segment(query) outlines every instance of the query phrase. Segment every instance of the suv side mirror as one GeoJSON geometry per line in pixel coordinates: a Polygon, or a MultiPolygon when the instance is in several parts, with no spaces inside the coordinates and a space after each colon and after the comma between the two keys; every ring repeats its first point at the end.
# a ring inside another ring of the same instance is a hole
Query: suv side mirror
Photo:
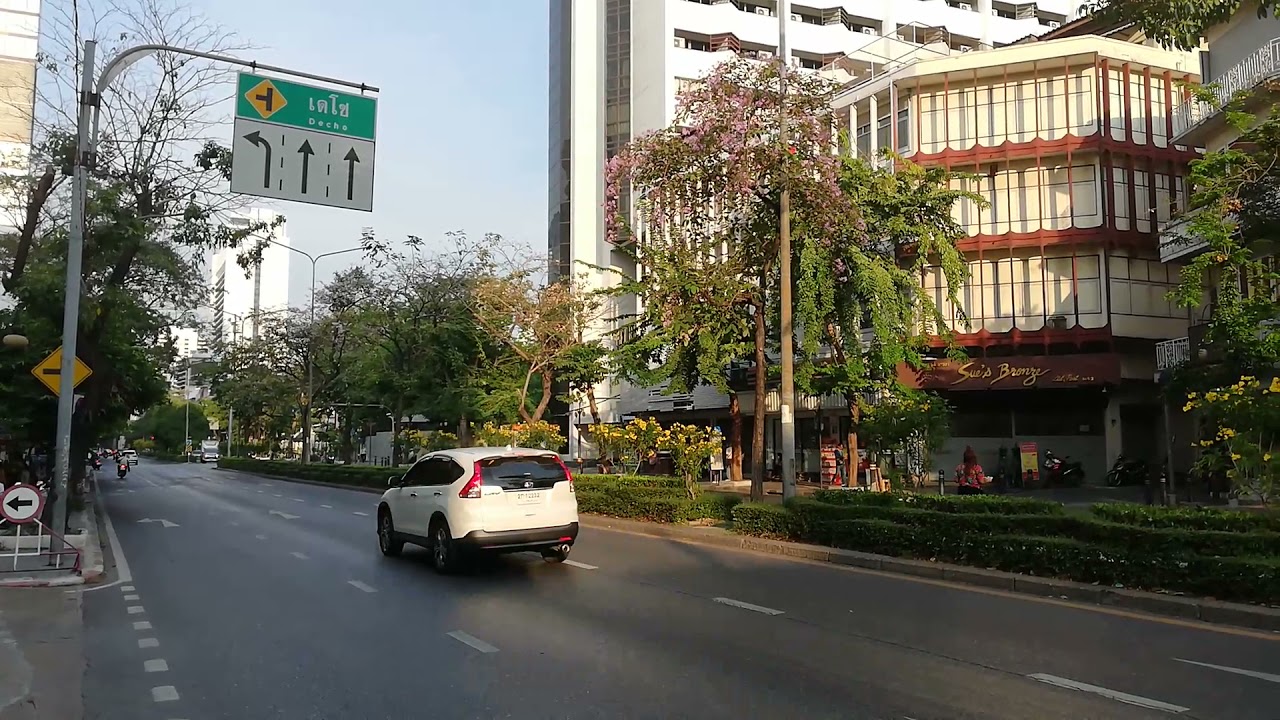
{"type": "Polygon", "coordinates": [[[387,483],[388,487],[394,487],[400,484],[401,478],[400,476],[390,476],[387,483]]]}

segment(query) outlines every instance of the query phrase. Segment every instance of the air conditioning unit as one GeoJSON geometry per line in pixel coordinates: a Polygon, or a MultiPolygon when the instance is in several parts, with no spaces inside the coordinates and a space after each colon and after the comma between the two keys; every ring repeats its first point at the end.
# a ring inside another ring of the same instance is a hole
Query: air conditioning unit
{"type": "Polygon", "coordinates": [[[966,11],[972,11],[973,9],[972,5],[967,3],[960,3],[958,6],[959,9],[966,11]]]}
{"type": "Polygon", "coordinates": [[[1067,327],[1068,318],[1064,315],[1054,315],[1047,318],[1047,324],[1050,329],[1066,329],[1067,327]]]}
{"type": "Polygon", "coordinates": [[[965,53],[969,52],[973,50],[973,46],[962,46],[958,49],[961,53],[965,53]]]}
{"type": "Polygon", "coordinates": [[[860,29],[863,34],[872,35],[876,35],[877,33],[875,28],[869,27],[864,27],[860,29]]]}
{"type": "Polygon", "coordinates": [[[1051,29],[1056,29],[1060,27],[1061,23],[1057,21],[1049,21],[1046,26],[1051,29]]]}
{"type": "Polygon", "coordinates": [[[687,40],[680,37],[676,37],[673,41],[674,47],[681,48],[687,48],[687,40]]]}
{"type": "Polygon", "coordinates": [[[792,67],[800,67],[800,62],[801,64],[800,58],[793,56],[789,60],[788,64],[792,67]]]}
{"type": "Polygon", "coordinates": [[[769,9],[762,7],[755,7],[755,14],[765,16],[769,16],[769,9]]]}
{"type": "Polygon", "coordinates": [[[802,21],[802,17],[798,14],[792,13],[789,17],[791,21],[800,22],[802,21]]]}
{"type": "Polygon", "coordinates": [[[999,11],[995,9],[991,9],[990,11],[990,15],[998,17],[999,15],[999,11]]]}

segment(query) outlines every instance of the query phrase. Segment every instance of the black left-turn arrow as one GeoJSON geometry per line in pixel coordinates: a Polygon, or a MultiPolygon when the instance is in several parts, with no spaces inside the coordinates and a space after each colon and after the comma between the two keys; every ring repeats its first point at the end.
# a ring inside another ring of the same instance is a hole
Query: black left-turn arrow
{"type": "Polygon", "coordinates": [[[36,503],[32,500],[24,500],[15,496],[9,500],[6,504],[8,507],[16,512],[21,508],[31,506],[36,503]]]}
{"type": "Polygon", "coordinates": [[[356,163],[361,161],[353,146],[343,158],[344,161],[348,162],[348,183],[347,198],[350,202],[353,198],[354,172],[356,163]]]}
{"type": "Polygon", "coordinates": [[[255,145],[263,148],[265,154],[264,161],[264,165],[263,182],[264,188],[270,188],[271,170],[272,149],[270,141],[262,137],[259,131],[254,131],[242,137],[255,145]]]}
{"type": "Polygon", "coordinates": [[[309,143],[309,140],[304,140],[297,152],[302,154],[301,194],[307,194],[309,170],[309,159],[315,153],[309,143]]]}

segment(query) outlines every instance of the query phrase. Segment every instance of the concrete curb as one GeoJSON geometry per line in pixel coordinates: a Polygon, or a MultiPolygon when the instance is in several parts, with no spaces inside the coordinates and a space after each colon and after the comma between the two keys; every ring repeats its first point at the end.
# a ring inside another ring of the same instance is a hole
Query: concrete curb
{"type": "MultiPolygon", "coordinates": [[[[583,526],[619,530],[655,537],[867,569],[1049,598],[1054,598],[1173,617],[1275,632],[1280,632],[1280,608],[1244,604],[1102,586],[936,562],[907,559],[737,534],[721,528],[652,523],[583,513],[579,518],[583,526]]],[[[384,489],[307,480],[282,476],[227,469],[230,473],[268,477],[297,483],[381,494],[384,489]]]]}
{"type": "Polygon", "coordinates": [[[735,534],[722,528],[659,524],[582,513],[580,520],[583,526],[616,530],[684,542],[744,550],[785,557],[842,565],[1043,597],[1061,599],[1166,616],[1275,632],[1280,632],[1280,608],[1244,604],[1102,586],[936,562],[898,558],[854,551],[735,534]]]}
{"type": "Polygon", "coordinates": [[[85,539],[81,553],[81,570],[80,574],[85,584],[96,584],[101,582],[105,575],[105,552],[102,544],[102,537],[99,532],[96,503],[97,498],[96,493],[86,498],[85,509],[85,539]]]}

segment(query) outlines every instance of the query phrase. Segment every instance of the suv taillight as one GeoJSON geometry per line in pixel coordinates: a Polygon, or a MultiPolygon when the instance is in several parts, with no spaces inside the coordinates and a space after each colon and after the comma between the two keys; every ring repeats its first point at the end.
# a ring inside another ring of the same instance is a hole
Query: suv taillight
{"type": "Polygon", "coordinates": [[[474,467],[473,474],[467,482],[462,488],[459,494],[459,498],[481,498],[482,494],[482,479],[480,462],[475,462],[474,467]]]}
{"type": "Polygon", "coordinates": [[[567,466],[560,457],[556,456],[556,460],[557,462],[564,472],[565,476],[569,483],[569,492],[574,494],[574,487],[573,478],[571,473],[567,466]]]}

